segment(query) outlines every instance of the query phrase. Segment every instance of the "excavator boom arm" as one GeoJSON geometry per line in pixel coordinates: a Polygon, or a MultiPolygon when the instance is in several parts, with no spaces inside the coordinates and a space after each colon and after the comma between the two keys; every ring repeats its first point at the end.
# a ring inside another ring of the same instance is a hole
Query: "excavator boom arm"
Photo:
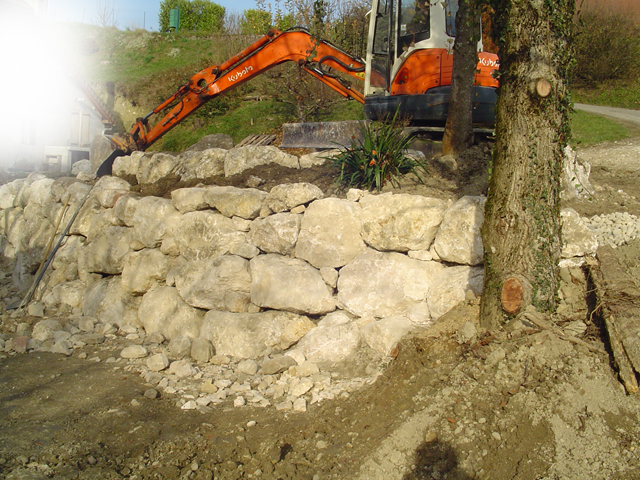
{"type": "Polygon", "coordinates": [[[353,89],[323,67],[336,70],[362,80],[364,76],[365,63],[354,58],[328,42],[314,39],[309,32],[302,30],[285,31],[271,30],[268,34],[219,66],[208,67],[195,75],[174,94],[143,118],[138,118],[127,139],[119,138],[114,139],[119,147],[127,151],[140,150],[144,151],[156,141],[206,102],[234,88],[277,65],[289,61],[297,62],[303,70],[344,96],[364,103],[364,95],[353,89]],[[153,126],[149,126],[149,118],[166,110],[170,109],[158,123],[153,126]]]}

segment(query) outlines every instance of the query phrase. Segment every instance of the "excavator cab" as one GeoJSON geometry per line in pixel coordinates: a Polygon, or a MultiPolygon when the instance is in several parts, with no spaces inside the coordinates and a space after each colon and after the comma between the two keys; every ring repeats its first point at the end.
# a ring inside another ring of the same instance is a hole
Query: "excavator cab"
{"type": "MultiPolygon", "coordinates": [[[[452,51],[455,38],[455,18],[458,8],[458,0],[373,0],[370,18],[365,64],[364,107],[365,115],[372,120],[381,119],[398,112],[401,117],[408,118],[415,125],[443,126],[446,122],[453,63],[452,51]]],[[[475,124],[489,126],[494,125],[497,80],[490,74],[498,67],[498,59],[496,55],[483,52],[481,40],[478,44],[479,60],[475,82],[473,119],[475,124]]]]}

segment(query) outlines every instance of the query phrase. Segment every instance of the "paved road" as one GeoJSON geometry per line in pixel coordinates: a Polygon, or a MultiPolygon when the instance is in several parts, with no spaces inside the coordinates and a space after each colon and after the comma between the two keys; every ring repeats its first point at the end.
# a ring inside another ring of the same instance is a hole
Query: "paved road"
{"type": "Polygon", "coordinates": [[[576,103],[574,106],[576,110],[582,110],[587,112],[611,117],[640,124],[640,110],[632,110],[619,108],[589,105],[576,103]]]}

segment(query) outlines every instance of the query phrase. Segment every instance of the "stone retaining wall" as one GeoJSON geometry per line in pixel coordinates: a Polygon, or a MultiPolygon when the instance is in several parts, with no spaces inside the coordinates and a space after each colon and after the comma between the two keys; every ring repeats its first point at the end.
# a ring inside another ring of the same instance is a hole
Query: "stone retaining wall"
{"type": "MultiPolygon", "coordinates": [[[[284,351],[320,365],[345,361],[363,345],[386,355],[408,330],[429,324],[459,303],[481,294],[483,248],[479,233],[485,198],[466,196],[451,204],[439,199],[399,193],[376,195],[356,190],[349,191],[346,198],[323,198],[323,192],[311,184],[280,185],[267,192],[252,188],[205,186],[175,190],[170,198],[138,197],[121,177],[102,177],[92,186],[75,178],[50,179],[36,173],[0,187],[0,231],[4,256],[16,260],[13,281],[27,288],[61,214],[60,232],[89,191],[89,195],[47,274],[43,298],[46,308],[67,308],[79,315],[121,327],[143,327],[147,334],[158,332],[168,340],[185,337],[210,341],[217,355],[256,359],[284,351]]],[[[118,160],[113,171],[146,182],[156,181],[182,165],[164,155],[136,155],[118,160]]],[[[576,213],[564,212],[567,258],[594,253],[598,243],[576,213]]],[[[192,153],[190,176],[222,152],[213,149],[192,153]]],[[[268,162],[277,154],[264,150],[268,162]]],[[[246,168],[257,162],[242,161],[246,168]]]]}

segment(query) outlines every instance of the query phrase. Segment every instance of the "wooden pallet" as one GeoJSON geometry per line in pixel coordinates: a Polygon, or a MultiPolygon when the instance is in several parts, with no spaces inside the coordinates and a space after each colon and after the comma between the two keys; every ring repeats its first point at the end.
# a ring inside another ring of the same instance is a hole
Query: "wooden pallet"
{"type": "Polygon", "coordinates": [[[251,146],[266,146],[271,144],[276,139],[276,135],[249,135],[234,147],[251,146]]]}

